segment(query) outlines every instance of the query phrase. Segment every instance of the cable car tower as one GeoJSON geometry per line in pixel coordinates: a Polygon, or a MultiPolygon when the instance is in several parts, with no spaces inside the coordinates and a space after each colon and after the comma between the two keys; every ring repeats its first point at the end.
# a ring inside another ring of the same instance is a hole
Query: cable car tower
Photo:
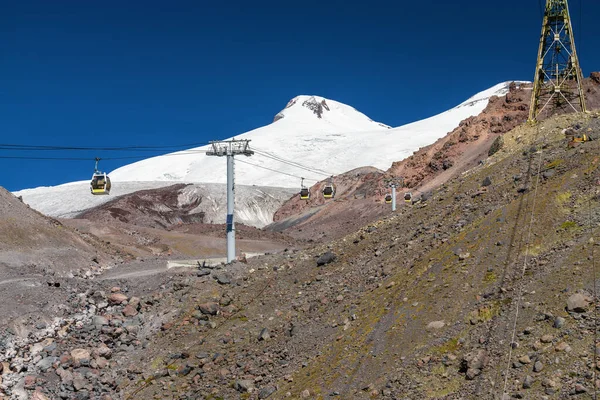
{"type": "Polygon", "coordinates": [[[529,118],[529,122],[536,122],[541,115],[551,115],[556,111],[561,110],[565,111],[586,112],[585,99],[582,86],[583,78],[577,54],[568,4],[568,0],[546,0],[542,31],[537,60],[529,118]]]}
{"type": "Polygon", "coordinates": [[[234,155],[241,155],[250,156],[255,153],[249,147],[249,140],[232,140],[223,141],[211,141],[212,149],[206,152],[207,156],[227,156],[227,216],[226,220],[227,242],[227,263],[231,263],[235,258],[235,239],[234,216],[235,193],[234,178],[234,155]]]}

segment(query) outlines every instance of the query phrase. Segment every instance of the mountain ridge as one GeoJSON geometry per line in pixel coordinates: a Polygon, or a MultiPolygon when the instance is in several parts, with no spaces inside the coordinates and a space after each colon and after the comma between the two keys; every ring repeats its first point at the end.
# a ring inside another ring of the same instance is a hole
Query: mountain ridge
{"type": "MultiPolygon", "coordinates": [[[[473,96],[450,110],[429,118],[396,128],[374,121],[350,106],[318,96],[303,95],[292,98],[280,113],[282,118],[264,127],[255,129],[235,137],[239,139],[247,138],[251,140],[250,145],[257,152],[254,157],[237,159],[236,168],[236,186],[259,184],[265,187],[280,187],[299,189],[302,177],[306,178],[305,184],[309,186],[327,177],[362,167],[372,166],[385,171],[395,162],[408,157],[419,148],[430,144],[458,126],[461,121],[483,111],[491,96],[506,93],[509,83],[503,82],[473,96]]],[[[158,188],[177,183],[223,184],[225,180],[225,161],[219,157],[204,157],[205,146],[151,158],[119,168],[111,173],[114,194],[122,195],[141,190],[158,188]]],[[[51,216],[70,217],[110,200],[113,196],[98,198],[89,196],[86,180],[56,186],[27,189],[15,192],[34,208],[51,216]]],[[[260,227],[267,222],[261,220],[260,227]]],[[[254,224],[249,219],[245,223],[254,224]]]]}

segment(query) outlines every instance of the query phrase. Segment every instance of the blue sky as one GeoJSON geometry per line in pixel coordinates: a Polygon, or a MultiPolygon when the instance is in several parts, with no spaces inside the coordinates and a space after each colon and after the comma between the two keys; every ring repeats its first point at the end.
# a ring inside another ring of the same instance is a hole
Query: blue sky
{"type": "MultiPolygon", "coordinates": [[[[3,3],[0,18],[0,143],[84,147],[160,146],[202,142],[229,137],[269,123],[291,98],[299,94],[316,94],[349,104],[376,120],[396,126],[434,115],[503,80],[532,80],[541,25],[540,9],[537,1],[507,0],[503,2],[422,0],[418,2],[394,1],[236,1],[125,1],[27,0],[3,3]]],[[[0,150],[0,156],[83,157],[91,161],[64,161],[0,159],[0,185],[12,190],[89,179],[93,170],[93,158],[140,155],[132,152],[21,152],[0,150]]],[[[571,10],[580,58],[585,75],[600,68],[600,54],[594,49],[594,15],[600,15],[600,1],[572,1],[571,10]]],[[[132,161],[114,160],[102,162],[102,169],[111,170],[132,161]]]]}

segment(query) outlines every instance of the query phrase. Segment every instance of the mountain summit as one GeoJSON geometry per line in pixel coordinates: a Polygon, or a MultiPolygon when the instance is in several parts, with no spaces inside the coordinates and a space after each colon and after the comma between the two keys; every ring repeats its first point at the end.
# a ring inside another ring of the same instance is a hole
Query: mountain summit
{"type": "MultiPolygon", "coordinates": [[[[478,114],[487,106],[490,96],[507,94],[510,82],[503,82],[472,97],[458,106],[436,116],[397,128],[393,128],[375,121],[352,107],[336,101],[313,95],[301,95],[290,100],[285,108],[276,115],[273,123],[235,137],[251,140],[250,146],[256,154],[249,158],[237,158],[241,162],[236,164],[236,183],[241,184],[299,188],[301,176],[306,178],[306,184],[310,185],[329,176],[338,174],[363,166],[371,166],[381,169],[387,169],[396,161],[406,158],[421,147],[429,145],[457,127],[462,120],[478,114]]],[[[201,152],[207,150],[208,145],[187,151],[146,159],[120,168],[112,172],[111,177],[114,182],[135,181],[160,181],[226,183],[226,162],[218,157],[206,157],[201,152]]]]}
{"type": "Polygon", "coordinates": [[[369,130],[373,129],[372,123],[380,127],[390,129],[388,125],[376,122],[354,108],[342,103],[317,96],[300,95],[290,100],[284,109],[276,115],[273,123],[285,118],[299,120],[311,120],[311,117],[339,125],[348,125],[348,130],[361,129],[365,129],[369,130]],[[359,120],[361,123],[356,125],[359,120]],[[363,123],[368,126],[362,126],[363,123]]]}

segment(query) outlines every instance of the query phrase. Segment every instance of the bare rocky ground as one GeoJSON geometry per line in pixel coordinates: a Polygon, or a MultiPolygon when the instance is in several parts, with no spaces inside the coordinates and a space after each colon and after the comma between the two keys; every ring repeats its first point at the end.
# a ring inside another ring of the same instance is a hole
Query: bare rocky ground
{"type": "MultiPolygon", "coordinates": [[[[581,122],[569,115],[545,122],[540,130],[525,126],[505,135],[506,147],[477,169],[443,186],[428,200],[325,245],[228,266],[231,282],[214,280],[203,272],[182,277],[178,285],[164,295],[162,307],[177,309],[179,314],[151,338],[146,350],[130,354],[131,371],[120,387],[128,398],[375,398],[422,399],[502,398],[506,375],[508,398],[593,398],[595,380],[593,250],[596,246],[590,240],[600,223],[598,174],[599,142],[591,142],[569,150],[561,129],[581,122]],[[486,177],[491,181],[485,194],[479,190],[486,177]],[[516,308],[520,311],[512,339],[516,308]]],[[[597,115],[584,123],[597,125],[597,115]]]]}
{"type": "MultiPolygon", "coordinates": [[[[59,221],[42,215],[5,190],[0,188],[0,311],[0,397],[21,399],[68,398],[99,398],[104,394],[116,394],[118,371],[112,371],[108,361],[111,357],[143,345],[144,337],[161,325],[161,315],[152,315],[145,319],[135,318],[147,303],[136,304],[136,298],[121,302],[131,289],[139,296],[151,296],[170,282],[182,269],[166,270],[167,261],[179,258],[210,258],[223,256],[225,227],[194,223],[184,225],[177,221],[165,229],[153,228],[154,218],[144,227],[144,218],[138,219],[135,224],[101,219],[66,219],[59,221]],[[100,346],[95,354],[91,345],[100,346]]],[[[255,228],[238,225],[238,248],[241,253],[259,253],[279,251],[298,242],[280,234],[264,232],[255,228]]]]}
{"type": "MultiPolygon", "coordinates": [[[[160,257],[173,259],[182,258],[204,258],[223,257],[225,247],[225,226],[204,224],[197,223],[173,226],[166,229],[149,227],[115,221],[109,222],[84,219],[62,219],[61,223],[82,233],[93,235],[114,247],[137,257],[146,258],[160,257]]],[[[287,247],[294,246],[300,242],[283,234],[263,231],[252,227],[236,224],[236,233],[238,256],[242,253],[271,252],[281,250],[287,247]]]]}
{"type": "MultiPolygon", "coordinates": [[[[277,234],[250,230],[242,234],[258,242],[272,241],[280,252],[220,267],[163,271],[169,244],[179,243],[181,236],[212,232],[203,224],[175,225],[167,229],[83,220],[63,224],[34,212],[8,193],[2,215],[2,257],[42,255],[61,250],[60,256],[1,263],[9,289],[3,295],[3,323],[0,331],[1,393],[9,399],[276,399],[281,398],[500,399],[506,390],[507,398],[594,398],[599,383],[596,356],[597,308],[595,258],[597,254],[596,232],[600,223],[600,141],[594,141],[568,148],[563,129],[599,133],[600,117],[597,113],[586,117],[569,115],[552,118],[537,127],[521,126],[503,135],[503,146],[492,156],[436,188],[427,199],[379,219],[368,199],[361,198],[359,188],[381,172],[360,169],[346,184],[357,197],[346,197],[351,223],[326,224],[302,234],[316,243],[311,247],[277,234]]],[[[192,254],[172,247],[171,255],[192,254]]]]}
{"type": "Polygon", "coordinates": [[[593,398],[595,387],[600,387],[595,360],[596,294],[594,265],[597,247],[594,239],[600,222],[600,142],[594,141],[569,149],[562,129],[600,130],[598,113],[588,117],[564,116],[548,120],[539,127],[522,126],[504,135],[504,146],[485,163],[436,189],[428,200],[402,209],[335,240],[304,249],[294,249],[212,269],[186,270],[132,279],[119,277],[114,268],[87,282],[66,277],[56,289],[65,290],[65,317],[21,339],[8,329],[3,333],[3,391],[14,398],[190,399],[369,398],[410,399],[502,399],[506,378],[508,398],[593,398]]]}

